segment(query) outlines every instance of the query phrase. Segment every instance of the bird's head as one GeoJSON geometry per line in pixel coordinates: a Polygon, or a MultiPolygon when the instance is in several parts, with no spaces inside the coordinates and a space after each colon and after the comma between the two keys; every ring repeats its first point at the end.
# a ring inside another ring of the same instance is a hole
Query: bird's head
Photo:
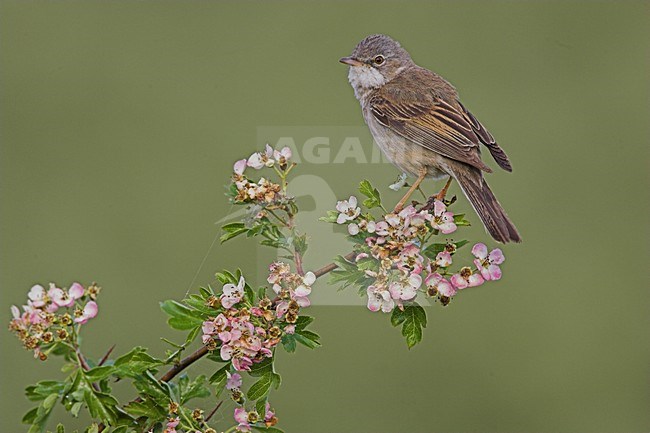
{"type": "Polygon", "coordinates": [[[350,56],[341,58],[340,62],[350,66],[348,78],[355,91],[355,95],[359,98],[372,89],[380,87],[396,77],[405,68],[414,63],[407,51],[403,49],[399,43],[388,36],[378,34],[366,37],[356,47],[350,56]]]}

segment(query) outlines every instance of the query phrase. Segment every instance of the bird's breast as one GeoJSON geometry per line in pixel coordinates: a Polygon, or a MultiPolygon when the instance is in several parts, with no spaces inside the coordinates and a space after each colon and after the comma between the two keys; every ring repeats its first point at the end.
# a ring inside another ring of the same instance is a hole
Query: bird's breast
{"type": "Polygon", "coordinates": [[[388,160],[403,172],[414,177],[418,176],[422,168],[427,168],[427,177],[438,179],[448,175],[443,169],[444,165],[444,157],[421,146],[397,134],[390,129],[379,123],[373,116],[369,107],[365,107],[363,111],[364,117],[376,144],[388,160]]]}

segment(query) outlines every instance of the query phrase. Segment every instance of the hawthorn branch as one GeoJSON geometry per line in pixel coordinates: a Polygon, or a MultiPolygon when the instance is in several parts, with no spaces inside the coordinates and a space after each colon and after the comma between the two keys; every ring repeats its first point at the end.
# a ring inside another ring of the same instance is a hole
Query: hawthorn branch
{"type": "MultiPolygon", "coordinates": [[[[168,382],[179,374],[188,367],[209,353],[209,351],[206,346],[202,346],[194,352],[176,364],[165,373],[159,380],[162,382],[168,382]]],[[[332,271],[339,267],[335,263],[331,263],[313,272],[317,278],[318,278],[332,271]]],[[[347,260],[352,260],[357,253],[352,252],[343,257],[347,260]]]]}

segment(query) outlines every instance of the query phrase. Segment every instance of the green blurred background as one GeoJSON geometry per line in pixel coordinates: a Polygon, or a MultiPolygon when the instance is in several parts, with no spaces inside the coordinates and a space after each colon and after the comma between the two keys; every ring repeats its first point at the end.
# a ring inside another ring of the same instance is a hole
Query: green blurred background
{"type": "MultiPolygon", "coordinates": [[[[141,344],[162,355],[165,347],[158,337],[181,338],[167,329],[158,301],[182,297],[190,287],[213,283],[215,270],[242,267],[251,281],[260,282],[272,254],[243,239],[209,249],[221,219],[231,211],[222,192],[234,161],[277,136],[327,136],[332,159],[346,136],[357,134],[368,155],[372,145],[342,65],[336,62],[368,34],[382,32],[399,39],[418,63],[439,72],[459,88],[463,102],[485,123],[509,154],[516,170],[487,178],[523,235],[524,244],[503,247],[507,258],[502,282],[462,293],[447,309],[431,306],[424,342],[410,351],[386,317],[359,306],[314,306],[323,348],[279,357],[284,386],[271,397],[286,432],[638,432],[650,430],[648,188],[650,16],[649,2],[437,2],[428,4],[277,2],[2,2],[0,11],[1,117],[1,297],[0,322],[8,323],[10,305],[22,303],[32,283],[98,281],[103,287],[99,317],[84,330],[88,355],[98,357],[114,342],[119,353],[141,344]]],[[[348,248],[341,235],[314,221],[320,212],[354,191],[359,179],[368,178],[385,191],[398,172],[389,164],[359,164],[350,158],[343,164],[302,164],[299,173],[316,186],[300,193],[307,210],[303,225],[314,235],[307,267],[318,267],[348,248]]],[[[59,375],[57,361],[39,363],[7,332],[1,332],[3,432],[25,431],[19,419],[30,406],[21,393],[26,384],[59,375]]],[[[320,281],[314,290],[335,304],[335,289],[320,281]]],[[[489,241],[481,226],[469,229],[473,239],[489,241]]],[[[222,427],[231,420],[232,406],[221,412],[222,427]]],[[[125,402],[133,393],[126,387],[117,387],[125,402]]],[[[397,201],[397,193],[385,192],[386,200],[397,201]]],[[[69,419],[61,412],[55,412],[56,421],[69,419]]],[[[457,209],[470,210],[463,199],[457,209]]],[[[67,423],[82,426],[84,419],[67,423]]]]}

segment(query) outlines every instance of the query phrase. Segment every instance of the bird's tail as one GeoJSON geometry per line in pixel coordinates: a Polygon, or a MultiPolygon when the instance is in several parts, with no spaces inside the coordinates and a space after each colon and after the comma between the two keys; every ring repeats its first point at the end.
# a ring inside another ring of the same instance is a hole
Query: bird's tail
{"type": "Polygon", "coordinates": [[[470,202],[483,223],[487,231],[496,241],[504,243],[511,242],[521,242],[521,238],[516,228],[494,195],[478,169],[470,167],[469,170],[464,167],[461,169],[450,170],[453,176],[460,186],[463,192],[470,202]]]}

